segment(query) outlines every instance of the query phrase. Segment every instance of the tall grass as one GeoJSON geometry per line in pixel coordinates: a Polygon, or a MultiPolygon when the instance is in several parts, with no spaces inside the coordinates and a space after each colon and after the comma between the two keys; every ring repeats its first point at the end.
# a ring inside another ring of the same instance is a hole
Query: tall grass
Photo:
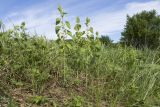
{"type": "Polygon", "coordinates": [[[143,49],[145,50],[138,50],[132,47],[126,47],[119,45],[106,47],[98,40],[98,33],[94,33],[93,29],[90,25],[90,19],[86,18],[86,30],[82,31],[79,17],[76,19],[75,34],[72,34],[70,22],[64,20],[65,13],[61,7],[59,7],[60,17],[56,19],[56,33],[58,37],[57,41],[48,40],[44,37],[35,36],[31,36],[26,32],[25,23],[23,23],[19,26],[15,26],[12,30],[0,33],[0,94],[1,98],[0,103],[2,106],[6,104],[12,105],[10,101],[15,102],[13,106],[24,104],[25,106],[32,105],[31,103],[38,104],[42,106],[46,105],[51,106],[72,106],[79,107],[83,106],[90,107],[126,107],[130,106],[136,107],[143,106],[145,107],[160,106],[160,53],[159,49],[155,50],[143,49]],[[70,36],[73,40],[66,40],[66,36],[70,36]],[[20,93],[14,91],[17,89],[21,89],[20,93]],[[22,97],[15,97],[18,93],[22,97]],[[8,104],[6,100],[2,100],[4,99],[8,99],[8,104]],[[23,101],[18,101],[22,98],[23,101]]]}

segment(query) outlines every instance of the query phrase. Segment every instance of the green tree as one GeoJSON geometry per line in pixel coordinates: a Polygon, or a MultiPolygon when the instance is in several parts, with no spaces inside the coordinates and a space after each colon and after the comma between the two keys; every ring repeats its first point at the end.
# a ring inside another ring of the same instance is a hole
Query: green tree
{"type": "Polygon", "coordinates": [[[143,11],[132,16],[127,15],[127,21],[123,32],[122,33],[121,42],[126,44],[127,45],[131,45],[137,48],[141,48],[145,47],[150,48],[157,48],[160,44],[160,16],[158,15],[157,14],[155,10],[151,10],[153,11],[143,11]]]}
{"type": "Polygon", "coordinates": [[[106,45],[106,46],[113,43],[113,42],[108,35],[103,35],[98,39],[100,40],[102,44],[106,45]]]}

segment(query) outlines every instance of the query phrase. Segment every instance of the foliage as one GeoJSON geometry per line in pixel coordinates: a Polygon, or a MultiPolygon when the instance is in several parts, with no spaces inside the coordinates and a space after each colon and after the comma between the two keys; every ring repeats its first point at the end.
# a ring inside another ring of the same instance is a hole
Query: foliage
{"type": "MultiPolygon", "coordinates": [[[[136,106],[160,106],[160,91],[159,93],[160,85],[160,53],[159,49],[152,50],[145,48],[142,50],[138,50],[132,47],[117,45],[114,47],[109,46],[107,47],[101,44],[98,36],[98,32],[94,32],[94,30],[90,25],[90,19],[86,17],[85,25],[86,29],[82,31],[82,23],[79,17],[77,17],[75,26],[71,26],[69,21],[65,20],[66,12],[59,6],[60,15],[56,20],[56,25],[55,29],[58,39],[55,41],[46,39],[45,37],[34,35],[31,36],[26,30],[24,21],[20,26],[16,26],[12,29],[7,30],[0,35],[0,96],[8,98],[10,95],[19,106],[22,102],[26,106],[33,106],[32,103],[41,105],[42,106],[58,106],[63,107],[67,105],[75,106],[94,107],[103,107],[136,106]],[[33,98],[31,104],[25,100],[29,98],[33,98]],[[73,39],[70,40],[66,39],[69,37],[73,39]],[[72,97],[73,94],[77,96],[72,97]]],[[[2,101],[3,105],[8,104],[8,102],[2,101]]]]}
{"type": "Polygon", "coordinates": [[[103,35],[99,38],[103,45],[104,44],[106,46],[112,44],[113,42],[110,38],[110,37],[106,35],[103,35]]]}
{"type": "Polygon", "coordinates": [[[84,102],[82,97],[78,96],[76,97],[74,97],[72,102],[70,106],[73,107],[82,107],[82,103],[84,102]]]}
{"type": "Polygon", "coordinates": [[[122,35],[121,42],[122,42],[128,45],[131,45],[138,48],[144,48],[142,47],[153,48],[157,48],[159,46],[160,40],[160,16],[158,16],[155,10],[151,11],[143,11],[140,13],[139,13],[132,16],[133,17],[127,16],[127,22],[124,31],[123,30],[122,35]]]}

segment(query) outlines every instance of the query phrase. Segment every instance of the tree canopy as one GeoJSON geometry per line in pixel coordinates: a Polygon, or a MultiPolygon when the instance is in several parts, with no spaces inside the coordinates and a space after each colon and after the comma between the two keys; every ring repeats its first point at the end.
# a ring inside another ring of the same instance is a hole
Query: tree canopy
{"type": "Polygon", "coordinates": [[[131,45],[137,48],[141,48],[145,47],[150,48],[157,48],[159,46],[160,42],[160,17],[155,10],[151,10],[153,11],[143,11],[132,16],[127,15],[127,21],[123,32],[122,33],[121,42],[125,43],[127,45],[131,45]]]}
{"type": "Polygon", "coordinates": [[[108,45],[113,43],[113,42],[108,35],[103,35],[99,38],[101,42],[101,43],[107,46],[108,45]]]}

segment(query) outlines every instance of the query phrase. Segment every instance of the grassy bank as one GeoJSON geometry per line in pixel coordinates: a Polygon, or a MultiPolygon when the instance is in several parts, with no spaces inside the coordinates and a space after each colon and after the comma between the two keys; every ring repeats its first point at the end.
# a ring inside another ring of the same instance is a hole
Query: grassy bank
{"type": "Polygon", "coordinates": [[[114,45],[105,46],[100,42],[98,38],[94,38],[98,33],[94,34],[93,30],[89,25],[90,20],[86,19],[87,30],[85,32],[80,30],[80,22],[77,17],[77,23],[75,28],[76,32],[75,34],[71,34],[70,30],[70,25],[67,21],[65,27],[60,17],[56,22],[56,32],[59,39],[55,41],[45,39],[45,37],[31,36],[25,31],[25,25],[23,22],[21,26],[15,26],[13,30],[9,30],[0,33],[0,106],[17,107],[19,106],[24,107],[32,106],[53,107],[154,107],[160,107],[160,49],[152,50],[147,49],[139,50],[132,47],[128,47],[119,45],[114,45]],[[59,34],[61,33],[72,36],[72,40],[69,41],[59,34]]]}

